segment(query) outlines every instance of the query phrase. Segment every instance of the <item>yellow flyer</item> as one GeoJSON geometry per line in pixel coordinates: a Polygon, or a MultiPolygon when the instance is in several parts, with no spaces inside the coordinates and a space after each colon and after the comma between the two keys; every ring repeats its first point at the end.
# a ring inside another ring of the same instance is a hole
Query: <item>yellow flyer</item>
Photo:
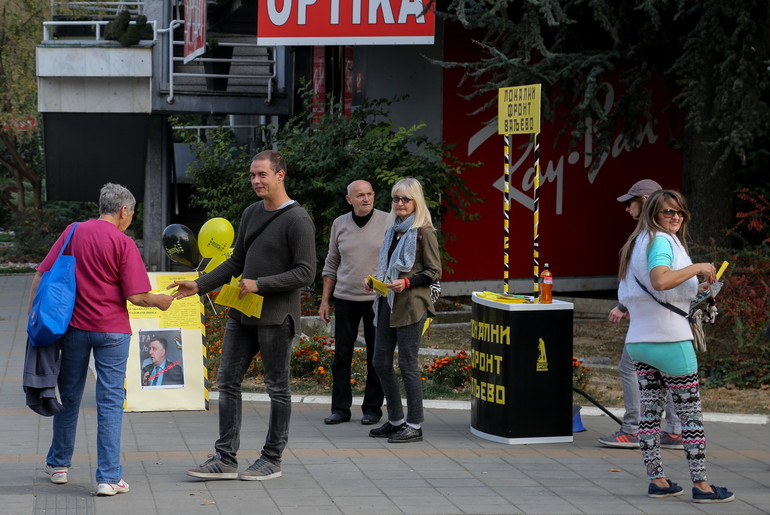
{"type": "Polygon", "coordinates": [[[367,278],[369,284],[372,289],[382,296],[388,296],[389,290],[386,284],[370,275],[367,278]]]}
{"type": "Polygon", "coordinates": [[[239,298],[241,289],[228,283],[222,287],[220,292],[214,302],[221,305],[232,307],[245,314],[256,318],[260,318],[263,304],[264,297],[260,295],[252,293],[245,294],[243,298],[239,298]]]}

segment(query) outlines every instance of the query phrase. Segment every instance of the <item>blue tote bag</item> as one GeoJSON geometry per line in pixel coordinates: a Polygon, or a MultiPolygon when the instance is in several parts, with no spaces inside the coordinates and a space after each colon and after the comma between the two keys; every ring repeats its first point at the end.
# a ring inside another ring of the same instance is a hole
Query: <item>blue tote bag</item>
{"type": "Polygon", "coordinates": [[[67,331],[72,315],[76,294],[75,257],[70,255],[62,255],[68,245],[78,223],[75,223],[65,241],[51,269],[43,274],[38,286],[29,315],[27,330],[31,345],[41,347],[50,345],[59,339],[67,331]]]}

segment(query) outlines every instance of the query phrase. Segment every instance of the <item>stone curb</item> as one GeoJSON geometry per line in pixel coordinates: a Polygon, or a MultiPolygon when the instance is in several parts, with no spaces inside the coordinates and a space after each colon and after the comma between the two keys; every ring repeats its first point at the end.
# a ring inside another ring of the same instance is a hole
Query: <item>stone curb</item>
{"type": "MultiPolygon", "coordinates": [[[[760,425],[766,425],[770,420],[769,416],[756,414],[735,414],[708,412],[703,412],[705,422],[721,422],[760,425]]],[[[470,411],[471,407],[470,401],[462,401],[427,399],[423,403],[425,408],[439,409],[462,410],[470,411]]],[[[331,396],[305,395],[292,395],[292,402],[299,404],[331,404],[331,396]]],[[[269,395],[260,393],[242,393],[243,401],[252,402],[269,402],[269,395]]],[[[581,406],[580,416],[608,416],[597,408],[592,406],[581,406]]],[[[610,412],[619,417],[623,416],[624,410],[620,408],[607,408],[610,412]]],[[[353,405],[358,406],[362,403],[363,397],[353,397],[353,405]]],[[[218,392],[209,392],[209,400],[218,400],[218,392]]]]}

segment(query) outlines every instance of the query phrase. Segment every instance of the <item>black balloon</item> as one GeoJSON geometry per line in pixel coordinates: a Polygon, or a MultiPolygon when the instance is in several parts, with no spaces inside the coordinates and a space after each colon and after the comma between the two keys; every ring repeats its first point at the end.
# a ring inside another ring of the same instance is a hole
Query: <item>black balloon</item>
{"type": "Polygon", "coordinates": [[[162,234],[162,241],[165,252],[171,260],[191,268],[195,269],[198,265],[200,261],[200,256],[196,238],[191,230],[187,227],[181,224],[171,224],[165,228],[162,234]]]}

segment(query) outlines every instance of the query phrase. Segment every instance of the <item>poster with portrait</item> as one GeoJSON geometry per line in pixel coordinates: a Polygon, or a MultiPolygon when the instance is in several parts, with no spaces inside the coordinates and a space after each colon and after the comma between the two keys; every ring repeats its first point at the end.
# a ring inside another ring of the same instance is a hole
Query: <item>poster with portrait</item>
{"type": "Polygon", "coordinates": [[[140,329],[138,338],[140,361],[140,382],[142,388],[184,388],[183,340],[181,328],[171,329],[153,328],[155,329],[140,329]]]}
{"type": "MultiPolygon", "coordinates": [[[[208,408],[208,392],[206,388],[205,349],[203,317],[203,305],[197,295],[180,300],[175,300],[167,311],[128,304],[132,333],[125,383],[126,391],[125,411],[157,411],[204,410],[208,408]]],[[[148,273],[154,293],[166,293],[167,286],[178,280],[194,280],[199,276],[195,273],[154,272],[148,273]]]]}

